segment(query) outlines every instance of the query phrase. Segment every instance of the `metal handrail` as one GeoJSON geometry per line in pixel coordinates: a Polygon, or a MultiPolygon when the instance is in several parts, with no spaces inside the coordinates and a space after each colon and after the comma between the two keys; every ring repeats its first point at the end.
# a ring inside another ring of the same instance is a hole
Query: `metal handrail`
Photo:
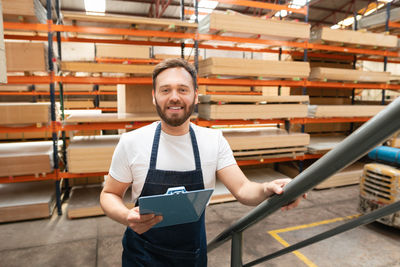
{"type": "MultiPolygon", "coordinates": [[[[268,199],[259,205],[250,212],[221,233],[208,244],[208,253],[230,239],[235,234],[236,236],[251,226],[263,219],[277,210],[281,207],[299,197],[329,177],[357,160],[377,145],[384,141],[393,134],[400,129],[400,98],[397,99],[345,139],[333,149],[327,153],[285,186],[284,191],[281,195],[276,195],[268,199]]],[[[236,244],[242,238],[234,238],[232,241],[236,252],[241,249],[241,244],[236,244]]],[[[235,255],[235,262],[231,262],[231,266],[242,266],[241,261],[235,255]]]]}

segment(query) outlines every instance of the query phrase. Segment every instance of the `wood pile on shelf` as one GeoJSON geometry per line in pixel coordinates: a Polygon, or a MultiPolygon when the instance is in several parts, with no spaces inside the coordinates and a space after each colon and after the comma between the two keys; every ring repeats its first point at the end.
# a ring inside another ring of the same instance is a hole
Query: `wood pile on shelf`
{"type": "Polygon", "coordinates": [[[7,72],[47,72],[47,62],[46,60],[47,56],[46,49],[44,43],[18,42],[6,42],[5,44],[6,60],[7,72]]]}
{"type": "Polygon", "coordinates": [[[45,9],[39,0],[2,0],[2,9],[4,21],[20,22],[39,23],[46,23],[46,18],[47,20],[46,13],[47,13],[45,9]]]}
{"type": "Polygon", "coordinates": [[[305,133],[287,133],[285,130],[274,127],[252,127],[250,128],[241,128],[223,129],[223,134],[230,146],[236,159],[241,160],[289,157],[296,157],[302,155],[306,152],[310,139],[309,135],[305,133]]]}
{"type": "Polygon", "coordinates": [[[311,136],[309,144],[307,148],[308,149],[308,153],[313,154],[324,154],[328,152],[345,139],[346,136],[340,135],[336,136],[311,136]]]}
{"type": "Polygon", "coordinates": [[[309,79],[310,80],[335,81],[346,81],[367,82],[386,83],[390,81],[390,72],[377,72],[347,69],[332,68],[320,67],[311,68],[309,79]]]}
{"type": "Polygon", "coordinates": [[[309,99],[308,96],[250,96],[228,95],[202,95],[198,97],[200,103],[198,106],[199,117],[210,120],[223,119],[267,119],[286,118],[307,117],[307,103],[309,99]]]}
{"type": "MultiPolygon", "coordinates": [[[[358,22],[358,25],[360,29],[367,29],[381,32],[385,31],[385,26],[387,18],[386,9],[382,9],[384,10],[381,10],[376,13],[371,14],[367,16],[363,16],[358,22]]],[[[395,22],[396,22],[400,21],[400,8],[396,7],[398,8],[392,8],[390,11],[390,21],[395,22]]]]}
{"type": "Polygon", "coordinates": [[[25,124],[32,125],[43,124],[47,125],[50,120],[50,103],[34,103],[16,102],[14,103],[0,103],[0,125],[18,125],[25,124]]]}
{"type": "Polygon", "coordinates": [[[5,184],[0,184],[0,223],[9,222],[43,218],[47,218],[51,216],[55,205],[55,185],[54,181],[40,181],[36,182],[13,183],[5,184]]]}
{"type": "Polygon", "coordinates": [[[308,117],[322,118],[331,117],[370,117],[374,116],[385,108],[385,105],[308,105],[308,117]]]}

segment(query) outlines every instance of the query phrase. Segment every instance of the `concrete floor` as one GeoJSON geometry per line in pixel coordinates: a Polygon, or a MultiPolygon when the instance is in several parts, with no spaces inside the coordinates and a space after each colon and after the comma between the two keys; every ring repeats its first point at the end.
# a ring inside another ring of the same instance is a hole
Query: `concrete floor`
{"type": "MultiPolygon", "coordinates": [[[[4,224],[0,224],[0,267],[14,266],[120,266],[121,248],[121,239],[124,227],[112,221],[105,216],[73,220],[66,219],[65,213],[61,216],[53,215],[50,219],[46,219],[4,224]]],[[[296,209],[286,212],[278,211],[244,232],[244,263],[275,251],[284,247],[280,242],[294,243],[333,227],[343,222],[333,222],[334,219],[357,214],[358,194],[358,186],[345,187],[311,192],[307,200],[302,201],[301,205],[296,209]],[[291,230],[287,227],[296,227],[291,230]],[[283,229],[277,234],[278,229],[283,229]]],[[[378,223],[366,225],[300,250],[296,253],[291,253],[261,264],[257,266],[396,266],[400,266],[400,230],[387,227],[378,223]]],[[[236,202],[214,205],[207,207],[207,234],[209,241],[233,222],[250,211],[252,207],[245,207],[236,202]]],[[[230,266],[230,241],[209,254],[209,266],[230,266]]]]}

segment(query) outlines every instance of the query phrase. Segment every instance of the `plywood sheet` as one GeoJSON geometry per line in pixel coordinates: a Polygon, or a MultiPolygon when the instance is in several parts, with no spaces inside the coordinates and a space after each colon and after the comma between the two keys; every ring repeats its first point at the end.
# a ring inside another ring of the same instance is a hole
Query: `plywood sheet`
{"type": "Polygon", "coordinates": [[[61,68],[63,71],[78,72],[91,72],[122,73],[128,73],[144,75],[151,75],[154,68],[154,65],[145,65],[123,64],[102,63],[80,62],[67,62],[65,61],[61,63],[61,68]]]}
{"type": "Polygon", "coordinates": [[[46,218],[51,216],[54,207],[55,199],[55,181],[39,181],[37,182],[11,183],[9,184],[0,184],[0,223],[24,220],[43,218],[46,218]]]}
{"type": "Polygon", "coordinates": [[[268,103],[306,103],[309,101],[309,97],[307,95],[301,96],[274,96],[242,95],[200,95],[199,98],[200,103],[222,103],[220,102],[227,103],[268,103]]]}
{"type": "Polygon", "coordinates": [[[374,82],[385,83],[390,81],[390,72],[379,72],[356,70],[342,69],[334,68],[316,67],[311,69],[309,80],[330,80],[347,81],[370,82],[374,82]]]}
{"type": "Polygon", "coordinates": [[[39,142],[32,142],[10,143],[4,143],[0,144],[0,176],[11,176],[24,175],[48,173],[52,171],[53,162],[52,161],[52,141],[41,141],[39,142]]]}
{"type": "Polygon", "coordinates": [[[118,84],[117,89],[118,113],[156,113],[156,109],[152,101],[152,85],[138,85],[118,84]]]}
{"type": "Polygon", "coordinates": [[[313,41],[322,42],[328,42],[349,44],[356,45],[364,46],[383,47],[388,47],[392,48],[397,47],[397,36],[380,33],[374,33],[362,31],[358,31],[337,29],[332,29],[328,27],[323,27],[316,30],[312,32],[311,38],[313,41]]]}
{"type": "Polygon", "coordinates": [[[311,137],[310,142],[308,146],[308,152],[311,154],[317,154],[326,153],[332,149],[341,142],[345,139],[345,136],[323,136],[319,137],[311,137]]]}
{"type": "Polygon", "coordinates": [[[65,100],[64,103],[64,108],[67,109],[81,109],[94,108],[94,105],[93,100],[65,100]]]}
{"type": "Polygon", "coordinates": [[[309,76],[310,71],[309,62],[278,61],[258,60],[234,58],[223,58],[211,57],[199,62],[199,76],[203,77],[208,76],[216,75],[239,76],[251,76],[271,78],[305,78],[309,76]]]}
{"type": "Polygon", "coordinates": [[[44,43],[17,42],[6,42],[5,44],[6,60],[7,72],[32,71],[47,71],[46,56],[44,43]]]}
{"type": "Polygon", "coordinates": [[[29,124],[33,124],[42,123],[47,124],[49,121],[49,115],[50,103],[33,103],[18,102],[14,103],[0,103],[0,125],[6,125],[29,124]]]}
{"type": "Polygon", "coordinates": [[[96,57],[101,58],[130,58],[145,59],[149,58],[150,54],[150,47],[148,46],[125,45],[112,44],[96,44],[96,57]]]}
{"type": "Polygon", "coordinates": [[[222,105],[212,104],[199,104],[198,109],[199,117],[206,119],[269,119],[286,118],[307,117],[307,105],[303,104],[258,104],[260,105],[252,104],[226,104],[222,105]]]}
{"type": "Polygon", "coordinates": [[[314,117],[318,118],[323,117],[368,117],[373,116],[381,111],[386,107],[383,105],[309,105],[309,109],[308,116],[310,117],[314,117]]]}
{"type": "Polygon", "coordinates": [[[108,171],[110,166],[113,153],[116,146],[119,140],[120,136],[118,135],[109,135],[105,136],[75,136],[71,141],[67,149],[67,156],[69,167],[69,172],[74,173],[106,172],[108,171]]]}
{"type": "Polygon", "coordinates": [[[211,34],[219,32],[254,34],[265,35],[270,38],[279,38],[288,40],[297,38],[308,39],[310,35],[310,24],[300,22],[288,21],[273,19],[266,19],[250,16],[235,14],[226,14],[213,12],[200,21],[199,26],[199,33],[207,33],[211,34]]]}
{"type": "Polygon", "coordinates": [[[81,115],[77,114],[70,115],[65,121],[67,123],[86,123],[93,122],[91,123],[119,122],[123,122],[146,121],[154,121],[159,119],[158,113],[104,113],[102,114],[85,114],[81,115]]]}
{"type": "MultiPolygon", "coordinates": [[[[251,87],[249,86],[216,86],[206,85],[208,86],[204,86],[205,91],[216,92],[247,92],[251,91],[251,87]]],[[[201,87],[200,85],[199,87],[201,87]]],[[[200,91],[200,88],[199,89],[200,91]]]]}

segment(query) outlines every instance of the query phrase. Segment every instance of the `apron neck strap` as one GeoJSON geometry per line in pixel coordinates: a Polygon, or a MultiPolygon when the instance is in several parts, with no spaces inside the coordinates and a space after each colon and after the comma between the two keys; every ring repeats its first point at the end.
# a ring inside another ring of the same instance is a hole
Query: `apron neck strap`
{"type": "MultiPolygon", "coordinates": [[[[156,169],[157,158],[161,132],[161,121],[157,126],[154,137],[153,142],[150,161],[150,169],[156,169]]],[[[196,137],[194,131],[191,126],[190,126],[189,130],[190,134],[193,151],[194,155],[196,170],[201,170],[201,164],[198,146],[196,137]]]]}

